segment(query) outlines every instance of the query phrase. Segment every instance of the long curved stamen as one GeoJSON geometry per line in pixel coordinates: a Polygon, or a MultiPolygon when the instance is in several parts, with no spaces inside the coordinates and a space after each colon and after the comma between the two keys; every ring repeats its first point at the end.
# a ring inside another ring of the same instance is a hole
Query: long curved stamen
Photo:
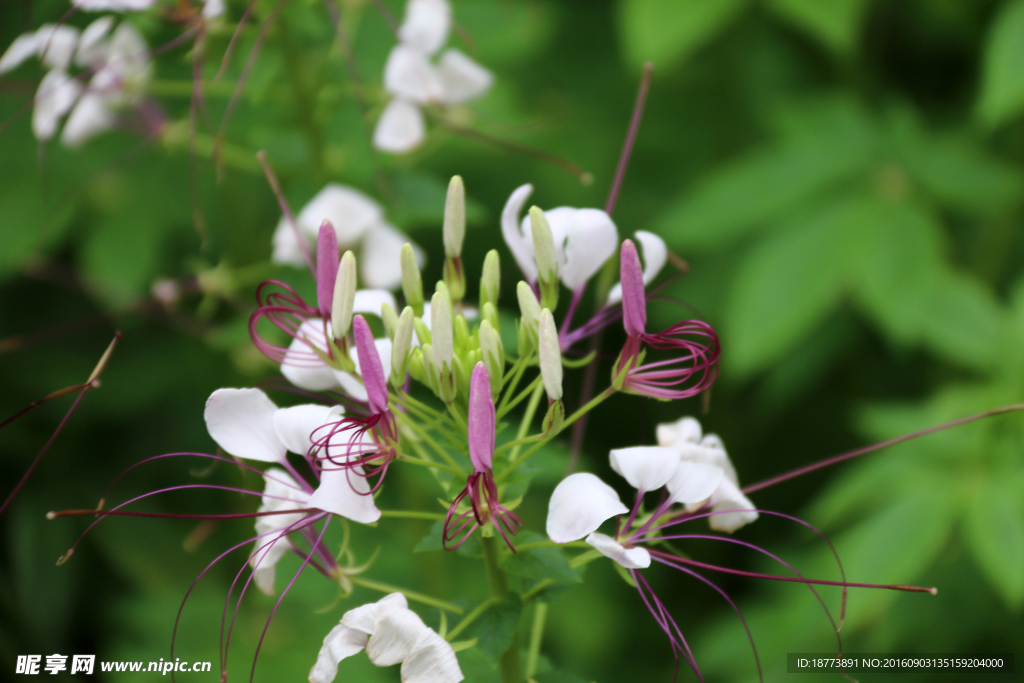
{"type": "MultiPolygon", "coordinates": [[[[705,577],[696,572],[686,568],[669,565],[701,581],[716,591],[730,606],[739,619],[745,631],[752,650],[758,672],[759,681],[763,683],[763,673],[758,654],[752,633],[746,620],[736,604],[723,589],[705,577]]],[[[659,558],[655,558],[656,561],[668,564],[659,558]]]]}
{"type": "Polygon", "coordinates": [[[656,620],[669,637],[671,647],[677,662],[677,675],[678,673],[678,655],[681,654],[694,671],[699,681],[703,683],[704,679],[686,640],[676,622],[639,571],[631,568],[630,572],[645,604],[656,620]],[[655,607],[652,606],[644,592],[644,588],[649,595],[655,607]]]}

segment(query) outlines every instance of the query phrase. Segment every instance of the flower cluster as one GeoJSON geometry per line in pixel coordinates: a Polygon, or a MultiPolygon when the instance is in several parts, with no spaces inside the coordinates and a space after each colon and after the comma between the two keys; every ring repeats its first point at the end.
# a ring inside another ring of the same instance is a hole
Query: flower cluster
{"type": "Polygon", "coordinates": [[[62,142],[69,147],[78,147],[90,138],[117,125],[119,113],[140,103],[151,69],[148,46],[140,33],[129,22],[121,22],[114,29],[114,18],[107,16],[96,20],[82,31],[70,26],[47,24],[32,32],[19,36],[0,58],[0,74],[13,70],[32,57],[38,57],[49,70],[43,78],[37,91],[32,119],[32,129],[38,140],[48,140],[56,133],[62,119],[67,118],[61,137],[62,142]],[[78,75],[71,75],[72,66],[82,70],[78,75]]]}
{"type": "Polygon", "coordinates": [[[384,71],[384,86],[391,99],[381,114],[373,134],[373,145],[385,152],[402,153],[410,151],[421,145],[427,135],[422,106],[448,107],[465,103],[483,95],[492,85],[493,75],[456,48],[445,49],[435,65],[431,60],[447,42],[452,23],[451,8],[447,0],[408,0],[404,20],[397,32],[399,41],[389,54],[384,71]]]}

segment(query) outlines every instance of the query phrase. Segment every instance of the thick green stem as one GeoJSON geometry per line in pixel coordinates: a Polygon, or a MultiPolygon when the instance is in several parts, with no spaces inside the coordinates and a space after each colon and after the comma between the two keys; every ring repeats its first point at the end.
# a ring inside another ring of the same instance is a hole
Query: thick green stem
{"type": "MultiPolygon", "coordinates": [[[[498,565],[498,555],[497,540],[494,536],[487,538],[481,538],[481,542],[488,579],[493,597],[500,601],[508,589],[507,577],[498,565]]],[[[499,662],[502,683],[522,683],[522,678],[519,659],[519,636],[517,631],[513,636],[510,646],[500,657],[499,662]]]]}
{"type": "Polygon", "coordinates": [[[462,609],[445,601],[434,598],[418,592],[408,590],[388,584],[367,579],[356,576],[349,575],[348,579],[354,584],[385,593],[391,593],[398,592],[403,594],[407,599],[415,601],[460,615],[464,612],[462,609]]]}

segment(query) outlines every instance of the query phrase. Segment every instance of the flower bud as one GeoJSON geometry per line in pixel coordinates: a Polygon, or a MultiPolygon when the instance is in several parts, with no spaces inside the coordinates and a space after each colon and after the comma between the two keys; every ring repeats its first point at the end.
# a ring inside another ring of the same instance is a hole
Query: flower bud
{"type": "Polygon", "coordinates": [[[500,289],[500,258],[497,250],[492,250],[487,253],[484,261],[480,284],[480,308],[483,309],[489,302],[497,307],[500,289]]]}
{"type": "Polygon", "coordinates": [[[498,332],[499,336],[501,328],[499,315],[495,305],[489,302],[482,307],[481,314],[481,318],[490,322],[491,326],[498,332]]]}
{"type": "Polygon", "coordinates": [[[490,388],[495,399],[498,395],[502,387],[505,364],[505,357],[503,344],[499,334],[490,322],[491,321],[484,319],[479,326],[479,338],[483,361],[486,367],[490,380],[490,388]]]}
{"type": "Polygon", "coordinates": [[[356,290],[356,274],[357,266],[355,256],[352,251],[346,251],[341,259],[335,280],[332,304],[331,319],[334,338],[340,340],[346,337],[352,322],[354,302],[356,290]]]}
{"type": "Polygon", "coordinates": [[[333,300],[333,293],[336,282],[339,263],[338,258],[338,246],[336,232],[331,222],[325,218],[319,229],[317,246],[316,269],[318,307],[322,315],[328,315],[332,312],[333,300]]]}
{"type": "Polygon", "coordinates": [[[538,280],[541,293],[541,303],[544,308],[554,309],[557,305],[559,284],[558,279],[558,266],[554,241],[548,221],[542,210],[535,206],[529,210],[535,258],[538,270],[538,280]]]}
{"type": "Polygon", "coordinates": [[[414,313],[410,306],[406,306],[401,315],[397,320],[394,332],[391,360],[392,367],[390,377],[392,385],[398,388],[404,384],[408,359],[412,346],[412,340],[414,313]]]}
{"type": "Polygon", "coordinates": [[[563,370],[557,328],[551,311],[545,307],[540,315],[538,335],[538,348],[540,368],[546,392],[550,401],[559,401],[562,397],[562,386],[563,370]]]}
{"type": "Polygon", "coordinates": [[[389,302],[384,302],[381,307],[381,316],[387,337],[393,341],[395,337],[395,332],[398,322],[398,316],[392,307],[389,302]]]}
{"type": "Polygon", "coordinates": [[[433,295],[431,303],[431,342],[433,350],[433,359],[435,367],[435,372],[439,373],[446,368],[450,371],[454,354],[453,327],[450,304],[446,292],[442,289],[433,295]]]}
{"type": "Polygon", "coordinates": [[[422,280],[413,247],[410,243],[405,243],[401,249],[400,256],[402,287],[406,303],[413,308],[415,315],[422,315],[424,302],[422,280]]]}
{"type": "Polygon", "coordinates": [[[558,433],[561,429],[564,422],[565,411],[564,403],[560,400],[550,402],[548,411],[542,423],[542,433],[548,436],[552,436],[558,433]]]}
{"type": "Polygon", "coordinates": [[[448,189],[445,207],[443,227],[443,241],[446,256],[450,258],[460,258],[465,234],[465,193],[463,179],[457,175],[452,177],[448,189]]]}
{"type": "Polygon", "coordinates": [[[539,320],[541,309],[531,287],[525,281],[520,281],[517,287],[517,296],[519,301],[521,313],[518,331],[518,353],[520,357],[525,357],[532,353],[536,346],[539,320]]]}

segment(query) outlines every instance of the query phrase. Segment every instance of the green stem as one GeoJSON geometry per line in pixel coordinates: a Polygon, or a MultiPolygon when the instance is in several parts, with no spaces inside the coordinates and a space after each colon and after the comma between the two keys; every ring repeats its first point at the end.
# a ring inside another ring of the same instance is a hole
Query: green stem
{"type": "Polygon", "coordinates": [[[504,388],[504,395],[498,407],[497,411],[498,415],[504,415],[508,402],[514,393],[530,359],[528,358],[521,358],[516,361],[514,372],[510,383],[509,381],[504,388]]]}
{"type": "MultiPolygon", "coordinates": [[[[519,441],[523,440],[530,427],[538,406],[541,397],[544,391],[543,384],[539,384],[534,390],[517,432],[516,440],[519,441]]],[[[521,447],[517,444],[513,449],[509,456],[511,462],[517,458],[521,447]]]]}
{"type": "MultiPolygon", "coordinates": [[[[507,577],[498,565],[498,551],[496,538],[492,536],[487,538],[481,538],[481,542],[487,574],[493,598],[500,601],[508,590],[507,577]]],[[[513,636],[510,646],[500,657],[499,662],[502,683],[522,683],[519,659],[519,638],[517,630],[513,636]]]]}
{"type": "MultiPolygon", "coordinates": [[[[161,132],[161,141],[169,150],[188,150],[210,160],[214,155],[214,151],[217,146],[215,138],[196,130],[190,132],[188,121],[166,123],[161,132]]],[[[262,174],[262,167],[256,157],[254,152],[222,140],[219,151],[220,160],[227,166],[247,173],[262,174]]]]}
{"type": "Polygon", "coordinates": [[[499,601],[497,598],[491,597],[486,600],[478,606],[461,620],[452,631],[447,634],[446,639],[450,642],[482,614],[489,608],[499,601]]]}
{"type": "Polygon", "coordinates": [[[391,593],[398,592],[404,595],[408,599],[441,609],[459,615],[463,614],[463,609],[445,601],[434,598],[424,594],[408,590],[388,584],[350,575],[348,579],[354,584],[385,593],[391,593]]]}
{"type": "Polygon", "coordinates": [[[535,608],[534,616],[527,658],[525,675],[527,679],[531,679],[536,673],[548,608],[547,602],[538,602],[535,608]]]}
{"type": "Polygon", "coordinates": [[[435,521],[446,519],[444,514],[421,511],[395,510],[381,510],[381,517],[433,520],[435,521]]]}
{"type": "Polygon", "coordinates": [[[447,451],[439,446],[432,437],[421,427],[413,420],[404,419],[403,423],[407,425],[438,454],[452,467],[457,469],[458,473],[462,475],[462,471],[458,469],[458,465],[447,451]]]}
{"type": "Polygon", "coordinates": [[[543,379],[541,375],[538,375],[533,382],[505,406],[502,411],[497,414],[498,419],[504,416],[529,395],[539,386],[540,386],[543,379]]]}
{"type": "Polygon", "coordinates": [[[435,420],[455,426],[455,422],[447,415],[427,405],[408,394],[403,392],[396,392],[396,401],[404,405],[418,410],[423,414],[431,416],[435,420]]]}
{"type": "Polygon", "coordinates": [[[417,465],[433,469],[443,470],[462,477],[465,474],[461,470],[456,467],[433,462],[433,461],[422,459],[412,457],[408,455],[403,455],[401,458],[402,461],[410,464],[417,465]]]}

